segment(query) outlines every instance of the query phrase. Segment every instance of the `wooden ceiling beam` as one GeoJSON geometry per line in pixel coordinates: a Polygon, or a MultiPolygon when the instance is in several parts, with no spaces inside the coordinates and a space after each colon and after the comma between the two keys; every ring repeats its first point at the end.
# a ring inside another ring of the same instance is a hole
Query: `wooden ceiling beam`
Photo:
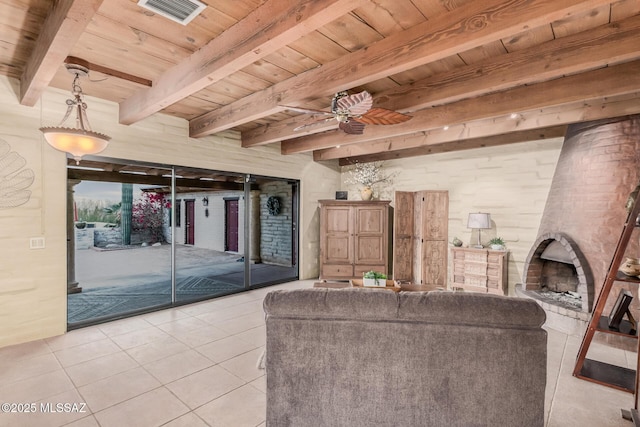
{"type": "MultiPolygon", "coordinates": [[[[432,76],[426,79],[376,94],[374,98],[374,106],[402,112],[408,112],[433,106],[457,101],[512,87],[560,77],[565,75],[640,58],[640,50],[637,35],[640,31],[640,14],[625,20],[547,42],[538,46],[533,50],[522,50],[490,59],[481,63],[466,66],[432,76]]],[[[257,128],[242,134],[242,146],[247,148],[304,136],[338,128],[335,121],[322,125],[310,127],[302,131],[293,131],[297,126],[314,121],[314,116],[303,115],[257,128]]]]}
{"type": "MultiPolygon", "coordinates": [[[[97,171],[78,169],[67,169],[68,179],[108,182],[166,186],[171,184],[171,178],[158,175],[146,175],[126,173],[101,171],[97,171]]],[[[222,181],[212,181],[196,179],[180,178],[176,178],[176,186],[184,187],[208,189],[213,190],[226,190],[241,191],[245,188],[243,183],[238,183],[222,181]]]]}
{"type": "Polygon", "coordinates": [[[411,157],[479,148],[491,147],[522,142],[564,137],[567,125],[560,125],[548,128],[517,131],[506,134],[464,139],[442,143],[425,145],[418,147],[399,150],[388,152],[383,152],[352,157],[341,158],[338,163],[342,166],[350,165],[356,163],[364,163],[388,160],[394,160],[411,157]]]}
{"type": "Polygon", "coordinates": [[[428,154],[428,147],[450,144],[452,148],[460,141],[489,137],[496,137],[513,132],[546,129],[569,124],[640,113],[640,91],[622,96],[587,100],[524,112],[513,118],[506,116],[457,124],[446,129],[440,128],[394,138],[389,138],[315,151],[313,153],[315,161],[340,159],[340,163],[345,163],[344,159],[367,161],[378,158],[379,154],[391,156],[398,151],[402,154],[421,155],[410,151],[414,149],[424,149],[423,154],[428,154]]]}
{"type": "Polygon", "coordinates": [[[44,22],[33,51],[28,60],[20,79],[20,104],[33,107],[55,75],[59,68],[74,46],[101,5],[104,0],[60,0],[52,3],[52,7],[44,22]]]}
{"type": "Polygon", "coordinates": [[[413,119],[401,124],[385,126],[368,126],[363,135],[348,135],[342,132],[334,132],[302,138],[287,140],[281,144],[281,154],[292,154],[339,146],[362,143],[368,141],[416,133],[471,121],[507,115],[524,111],[586,100],[632,93],[640,90],[640,61],[634,61],[609,67],[499,92],[418,111],[412,113],[413,119]]]}
{"type": "Polygon", "coordinates": [[[303,108],[305,100],[320,96],[329,96],[338,91],[370,82],[492,42],[569,16],[582,10],[610,3],[610,0],[535,0],[512,2],[497,0],[488,0],[480,2],[472,2],[439,17],[390,36],[362,49],[262,90],[190,121],[190,137],[199,137],[225,130],[284,110],[283,104],[303,108]]]}
{"type": "Polygon", "coordinates": [[[269,0],[246,17],[187,58],[165,72],[156,80],[151,88],[142,89],[120,103],[119,118],[121,124],[132,124],[218,81],[268,55],[345,14],[363,3],[367,0],[269,0]]]}

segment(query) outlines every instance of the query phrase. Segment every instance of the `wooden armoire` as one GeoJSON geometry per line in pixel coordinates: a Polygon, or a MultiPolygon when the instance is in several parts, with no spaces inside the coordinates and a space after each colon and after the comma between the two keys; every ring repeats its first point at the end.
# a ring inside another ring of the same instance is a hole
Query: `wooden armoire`
{"type": "Polygon", "coordinates": [[[405,281],[418,284],[447,287],[448,222],[449,200],[447,191],[429,191],[405,192],[395,191],[393,250],[393,279],[401,281],[405,281]]]}
{"type": "Polygon", "coordinates": [[[354,278],[362,278],[363,273],[371,270],[388,274],[390,265],[389,261],[390,255],[389,210],[390,201],[360,201],[320,200],[320,279],[341,280],[346,280],[354,278]]]}

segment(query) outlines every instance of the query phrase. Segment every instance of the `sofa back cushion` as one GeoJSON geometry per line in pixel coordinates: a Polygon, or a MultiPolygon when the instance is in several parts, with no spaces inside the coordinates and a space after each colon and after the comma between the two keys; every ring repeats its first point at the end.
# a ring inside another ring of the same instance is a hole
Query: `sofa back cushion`
{"type": "Polygon", "coordinates": [[[546,380],[546,333],[541,327],[545,319],[544,311],[532,300],[480,294],[440,292],[394,292],[379,290],[313,288],[309,289],[269,292],[264,301],[267,330],[266,366],[267,370],[267,425],[272,426],[503,426],[543,426],[544,396],[546,380]]]}

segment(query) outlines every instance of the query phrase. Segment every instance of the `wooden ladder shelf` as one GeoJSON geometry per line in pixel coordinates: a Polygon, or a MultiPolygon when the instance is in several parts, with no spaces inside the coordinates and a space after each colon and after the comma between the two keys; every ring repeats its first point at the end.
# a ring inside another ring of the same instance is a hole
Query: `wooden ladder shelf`
{"type": "Polygon", "coordinates": [[[635,230],[639,229],[638,223],[640,212],[640,195],[635,195],[612,259],[611,263],[598,297],[578,354],[573,374],[576,377],[590,381],[634,394],[634,408],[629,411],[623,410],[623,417],[632,420],[636,426],[640,426],[640,418],[638,414],[638,389],[640,366],[640,358],[639,356],[635,370],[586,358],[588,351],[596,332],[619,335],[638,341],[637,325],[628,320],[622,320],[618,327],[610,327],[610,317],[602,314],[614,285],[624,283],[640,284],[640,278],[623,274],[618,270],[625,256],[626,249],[635,230]]]}

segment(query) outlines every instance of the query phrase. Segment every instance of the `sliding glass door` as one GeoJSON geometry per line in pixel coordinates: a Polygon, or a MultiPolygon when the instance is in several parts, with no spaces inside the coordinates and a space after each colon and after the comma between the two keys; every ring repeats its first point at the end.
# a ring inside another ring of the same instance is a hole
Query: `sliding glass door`
{"type": "Polygon", "coordinates": [[[249,231],[248,243],[250,260],[250,285],[254,287],[294,280],[298,278],[297,254],[298,240],[297,224],[298,210],[298,181],[266,177],[253,177],[254,186],[248,189],[248,201],[250,216],[246,226],[249,231]]]}
{"type": "Polygon", "coordinates": [[[98,159],[83,161],[80,167],[70,164],[68,169],[69,201],[68,235],[69,239],[68,286],[68,324],[73,328],[138,313],[238,292],[252,288],[298,279],[297,253],[298,181],[199,169],[135,163],[126,164],[98,159]]]}
{"type": "Polygon", "coordinates": [[[176,211],[174,241],[176,257],[176,302],[181,303],[199,300],[241,291],[245,289],[244,259],[244,216],[245,212],[244,193],[244,175],[189,169],[190,173],[206,179],[201,179],[197,187],[193,182],[191,187],[177,185],[175,200],[176,211]]]}
{"type": "Polygon", "coordinates": [[[122,176],[124,182],[111,182],[84,180],[79,182],[71,181],[73,198],[72,225],[68,231],[74,247],[67,255],[73,259],[74,269],[69,270],[68,324],[73,325],[121,316],[125,314],[171,305],[171,229],[163,226],[170,203],[156,185],[145,184],[134,175],[122,176]]]}

